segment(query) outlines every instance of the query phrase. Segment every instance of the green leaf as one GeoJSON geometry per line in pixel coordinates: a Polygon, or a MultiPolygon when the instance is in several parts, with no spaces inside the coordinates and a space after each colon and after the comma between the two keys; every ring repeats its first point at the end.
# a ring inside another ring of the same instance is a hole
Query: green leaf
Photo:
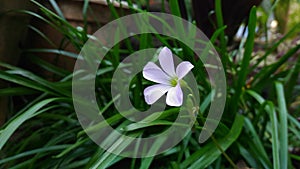
{"type": "Polygon", "coordinates": [[[24,122],[33,117],[49,109],[45,108],[46,109],[41,109],[46,106],[48,104],[52,102],[60,100],[59,98],[50,98],[52,99],[47,99],[40,102],[32,106],[14,119],[2,130],[1,129],[0,138],[0,151],[7,141],[19,126],[21,126],[24,122]]]}
{"type": "Polygon", "coordinates": [[[285,40],[286,42],[287,38],[291,37],[295,32],[296,31],[299,29],[300,25],[300,23],[296,25],[293,28],[281,38],[275,44],[271,46],[271,48],[267,50],[265,54],[259,59],[256,64],[251,67],[253,68],[250,68],[250,71],[253,71],[256,67],[257,69],[257,66],[269,56],[270,56],[270,54],[276,50],[280,44],[282,44],[285,40]]]}
{"type": "Polygon", "coordinates": [[[253,86],[256,86],[261,87],[264,83],[268,82],[268,80],[280,67],[281,66],[300,49],[300,44],[291,49],[284,55],[275,63],[266,67],[265,66],[261,72],[256,75],[255,76],[253,82],[253,86]]]}
{"type": "Polygon", "coordinates": [[[179,6],[178,1],[174,0],[170,0],[172,1],[169,1],[170,9],[171,9],[171,13],[176,16],[181,17],[181,14],[179,6]]]}
{"type": "Polygon", "coordinates": [[[38,66],[39,66],[50,72],[51,72],[59,76],[64,77],[70,74],[71,74],[71,72],[62,68],[56,66],[44,60],[39,57],[29,57],[30,61],[38,66]]]}
{"type": "MultiPolygon", "coordinates": [[[[122,153],[124,149],[126,149],[127,146],[131,144],[132,140],[133,139],[128,139],[128,137],[126,137],[122,136],[118,138],[118,136],[116,139],[115,133],[112,133],[110,136],[109,135],[105,141],[109,142],[109,144],[114,143],[110,146],[109,150],[104,152],[101,156],[90,168],[93,169],[99,169],[106,168],[111,165],[112,165],[114,161],[118,156],[115,154],[122,153]],[[110,153],[110,152],[114,152],[115,153],[110,153]]],[[[132,134],[131,137],[136,138],[141,133],[134,133],[136,134],[132,134]]],[[[105,142],[102,143],[105,144],[105,142]]],[[[122,126],[121,124],[120,127],[122,126]]],[[[121,158],[123,158],[122,156],[121,158]]]]}
{"type": "Polygon", "coordinates": [[[33,155],[39,153],[53,151],[62,150],[70,146],[71,145],[57,145],[53,146],[50,146],[41,148],[28,151],[17,154],[11,157],[5,158],[1,160],[0,159],[0,164],[3,164],[8,162],[14,160],[28,156],[33,155]]]}
{"type": "Polygon", "coordinates": [[[46,49],[39,48],[35,49],[28,49],[24,50],[24,52],[28,52],[43,53],[52,53],[65,56],[75,59],[82,59],[82,56],[79,55],[75,53],[63,50],[55,49],[46,49]]]}
{"type": "Polygon", "coordinates": [[[277,95],[277,101],[279,105],[279,127],[280,125],[279,132],[279,137],[280,155],[280,168],[288,168],[288,127],[287,120],[288,112],[287,110],[285,98],[283,84],[279,82],[277,82],[275,83],[277,95]]]}
{"type": "MultiPolygon", "coordinates": [[[[157,126],[164,125],[169,126],[176,125],[176,123],[164,120],[157,120],[155,121],[154,121],[146,123],[142,122],[136,123],[131,124],[123,128],[124,131],[131,131],[140,129],[153,126],[157,126]]],[[[180,125],[184,125],[182,124],[177,124],[180,125]]]]}
{"type": "MultiPolygon", "coordinates": [[[[148,154],[153,155],[151,154],[156,154],[156,153],[165,142],[166,141],[166,137],[162,137],[161,139],[156,139],[154,143],[152,144],[156,146],[151,146],[153,147],[149,150],[148,154]]],[[[150,166],[154,158],[154,156],[150,157],[148,157],[142,158],[141,165],[140,169],[148,169],[150,166]]]]}
{"type": "Polygon", "coordinates": [[[0,71],[0,78],[17,84],[31,88],[44,92],[55,94],[55,92],[57,92],[65,96],[71,96],[70,92],[61,88],[56,87],[55,84],[56,83],[49,82],[46,80],[26,70],[10,65],[3,63],[0,62],[0,66],[10,69],[11,70],[4,71],[0,71]],[[19,75],[21,76],[16,76],[19,75]]]}
{"type": "Polygon", "coordinates": [[[227,45],[225,33],[225,29],[219,29],[224,27],[223,17],[222,8],[221,0],[215,0],[215,10],[217,22],[217,28],[222,31],[220,31],[220,38],[221,54],[221,59],[224,67],[228,66],[227,65],[228,59],[228,55],[226,51],[227,51],[227,45]]]}
{"type": "Polygon", "coordinates": [[[8,88],[0,89],[0,96],[20,96],[33,94],[37,93],[37,91],[23,87],[12,87],[8,88]]]}
{"type": "Polygon", "coordinates": [[[59,6],[58,5],[55,0],[49,0],[49,1],[56,12],[60,18],[65,20],[65,18],[62,11],[61,11],[59,6]]]}
{"type": "Polygon", "coordinates": [[[256,160],[260,161],[263,166],[267,169],[271,169],[272,164],[271,163],[268,157],[268,155],[259,136],[255,130],[255,129],[251,122],[249,118],[245,118],[245,127],[248,132],[249,136],[250,136],[247,143],[245,143],[245,144],[249,145],[250,149],[249,151],[252,151],[254,154],[254,156],[255,160],[258,156],[259,158],[256,160]]]}
{"type": "Polygon", "coordinates": [[[272,102],[267,102],[266,108],[268,111],[269,116],[270,116],[272,132],[271,131],[272,137],[272,145],[273,163],[274,169],[280,169],[281,159],[280,161],[279,154],[279,149],[283,148],[281,147],[280,146],[280,141],[278,139],[278,123],[274,106],[272,102]]]}
{"type": "MultiPolygon", "coordinates": [[[[181,164],[181,168],[195,168],[200,169],[205,168],[216,160],[221,154],[221,152],[213,142],[209,142],[199,150],[197,151],[188,158],[181,164]]],[[[239,136],[241,132],[243,127],[244,119],[241,115],[237,114],[233,123],[232,127],[230,131],[226,136],[222,138],[217,140],[217,142],[221,148],[225,151],[239,136]]]]}
{"type": "Polygon", "coordinates": [[[244,86],[246,84],[246,80],[249,69],[250,60],[251,60],[254,43],[255,34],[256,22],[256,7],[253,7],[251,10],[249,19],[248,28],[248,36],[245,45],[245,50],[240,70],[238,73],[238,78],[236,81],[236,85],[234,89],[236,90],[234,95],[230,102],[232,106],[232,107],[231,111],[235,113],[236,112],[237,112],[239,100],[244,86]]]}

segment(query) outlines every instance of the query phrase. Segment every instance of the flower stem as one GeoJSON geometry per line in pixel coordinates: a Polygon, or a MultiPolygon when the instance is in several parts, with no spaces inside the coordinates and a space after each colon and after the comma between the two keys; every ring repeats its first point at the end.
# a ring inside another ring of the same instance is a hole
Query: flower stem
{"type": "MultiPolygon", "coordinates": [[[[237,169],[237,167],[233,161],[232,160],[222,148],[217,141],[217,140],[214,136],[212,132],[211,134],[211,138],[214,143],[219,150],[222,154],[232,166],[234,169],[237,169]]],[[[204,118],[201,113],[202,112],[197,113],[199,114],[201,122],[202,122],[203,125],[204,123],[204,118]]],[[[205,129],[204,127],[203,129],[205,129]]]]}
{"type": "Polygon", "coordinates": [[[237,169],[237,167],[233,161],[232,160],[222,148],[218,143],[215,137],[212,135],[211,137],[216,146],[223,155],[233,167],[235,169],[237,169]]]}
{"type": "MultiPolygon", "coordinates": [[[[199,122],[195,119],[193,118],[196,118],[197,113],[197,111],[200,118],[202,124],[204,124],[204,117],[203,117],[201,112],[198,111],[200,110],[198,104],[197,102],[196,104],[196,99],[194,97],[194,93],[192,89],[190,88],[184,80],[181,80],[180,83],[181,86],[187,88],[190,92],[189,96],[191,97],[192,103],[193,104],[192,109],[193,110],[189,111],[193,119],[191,120],[195,121],[194,125],[196,126],[197,124],[200,128],[199,122]]],[[[211,138],[214,143],[219,150],[222,154],[233,167],[235,169],[237,169],[237,167],[230,157],[226,154],[226,153],[218,143],[216,138],[214,136],[212,132],[211,134],[211,138]]]]}

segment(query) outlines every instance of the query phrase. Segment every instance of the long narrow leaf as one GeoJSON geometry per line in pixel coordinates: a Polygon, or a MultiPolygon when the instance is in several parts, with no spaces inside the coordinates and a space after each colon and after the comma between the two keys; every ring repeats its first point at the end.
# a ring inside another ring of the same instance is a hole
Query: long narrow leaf
{"type": "Polygon", "coordinates": [[[237,83],[235,88],[236,90],[234,95],[231,101],[232,111],[232,112],[236,112],[238,108],[238,104],[241,93],[246,81],[247,76],[248,72],[248,68],[250,63],[251,58],[254,44],[255,31],[256,25],[256,9],[254,6],[251,10],[250,15],[248,26],[248,32],[249,32],[245,45],[245,51],[240,69],[239,73],[238,71],[238,76],[237,83]]]}
{"type": "Polygon", "coordinates": [[[62,150],[70,146],[71,145],[58,145],[54,146],[51,146],[37,149],[24,152],[23,152],[11,157],[5,158],[1,160],[0,159],[0,164],[3,164],[8,162],[14,160],[28,156],[33,155],[37,153],[53,151],[62,150]]]}
{"type": "Polygon", "coordinates": [[[285,98],[284,91],[282,83],[278,82],[275,83],[277,95],[279,107],[279,117],[280,129],[279,127],[280,133],[279,137],[280,143],[280,168],[288,168],[288,133],[287,114],[287,110],[285,98]]]}
{"type": "Polygon", "coordinates": [[[274,74],[279,68],[281,66],[300,49],[300,44],[291,49],[284,55],[275,63],[269,66],[264,68],[261,72],[256,75],[255,76],[253,82],[253,86],[256,86],[261,87],[263,83],[264,83],[269,80],[266,79],[269,79],[272,74],[274,74]]]}
{"type": "Polygon", "coordinates": [[[27,120],[44,111],[48,109],[40,109],[42,108],[48,104],[52,102],[60,100],[59,98],[50,98],[52,99],[47,99],[40,102],[36,104],[31,107],[26,111],[22,114],[18,116],[13,120],[1,131],[0,136],[0,151],[10,137],[20,125],[21,125],[27,120]]]}
{"type": "Polygon", "coordinates": [[[267,108],[269,116],[270,116],[272,132],[272,145],[273,163],[274,169],[280,169],[280,166],[281,162],[279,156],[279,147],[278,132],[278,123],[276,114],[274,106],[272,102],[267,102],[267,108]]]}
{"type": "MultiPolygon", "coordinates": [[[[190,169],[197,168],[205,168],[210,164],[216,160],[221,154],[219,150],[213,142],[210,142],[199,150],[197,151],[193,154],[181,164],[181,168],[192,168],[190,169]]],[[[218,140],[217,141],[220,147],[225,151],[238,137],[243,127],[244,120],[243,116],[239,115],[236,115],[236,116],[231,129],[229,133],[224,137],[218,140]]]]}

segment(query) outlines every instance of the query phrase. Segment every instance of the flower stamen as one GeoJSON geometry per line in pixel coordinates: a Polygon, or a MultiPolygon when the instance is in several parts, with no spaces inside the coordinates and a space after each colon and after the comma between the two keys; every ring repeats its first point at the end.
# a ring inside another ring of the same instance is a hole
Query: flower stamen
{"type": "Polygon", "coordinates": [[[173,88],[174,87],[177,85],[178,81],[178,77],[175,77],[170,80],[170,84],[173,88]]]}

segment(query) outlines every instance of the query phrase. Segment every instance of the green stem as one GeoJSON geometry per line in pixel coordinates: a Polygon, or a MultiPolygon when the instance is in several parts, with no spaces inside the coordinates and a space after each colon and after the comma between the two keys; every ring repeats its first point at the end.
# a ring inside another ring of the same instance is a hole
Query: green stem
{"type": "Polygon", "coordinates": [[[223,155],[233,167],[235,169],[237,169],[237,167],[230,157],[226,154],[226,153],[218,143],[214,136],[212,135],[211,137],[216,146],[221,152],[223,155]]]}
{"type": "MultiPolygon", "coordinates": [[[[211,134],[211,138],[214,143],[219,150],[222,154],[233,167],[235,169],[237,169],[237,167],[233,161],[232,160],[222,148],[218,143],[216,139],[213,134],[212,132],[211,134]]],[[[201,113],[200,111],[199,115],[202,123],[204,124],[204,118],[201,113]]]]}
{"type": "MultiPolygon", "coordinates": [[[[202,112],[199,112],[199,106],[197,106],[198,104],[196,103],[196,99],[194,98],[193,91],[187,84],[184,80],[181,80],[180,83],[181,87],[183,87],[187,88],[190,92],[191,94],[187,95],[190,96],[192,99],[193,104],[192,108],[193,107],[191,111],[189,111],[191,115],[191,116],[195,118],[196,111],[200,113],[198,113],[200,117],[202,123],[204,124],[204,118],[201,113],[202,112]],[[194,108],[196,109],[193,109],[194,108]]],[[[214,143],[219,150],[224,156],[233,167],[235,169],[237,169],[237,167],[230,157],[226,154],[226,153],[218,143],[213,134],[211,132],[211,137],[214,143]]],[[[195,126],[198,125],[200,126],[197,120],[195,119],[193,119],[191,120],[195,121],[195,126]]]]}

